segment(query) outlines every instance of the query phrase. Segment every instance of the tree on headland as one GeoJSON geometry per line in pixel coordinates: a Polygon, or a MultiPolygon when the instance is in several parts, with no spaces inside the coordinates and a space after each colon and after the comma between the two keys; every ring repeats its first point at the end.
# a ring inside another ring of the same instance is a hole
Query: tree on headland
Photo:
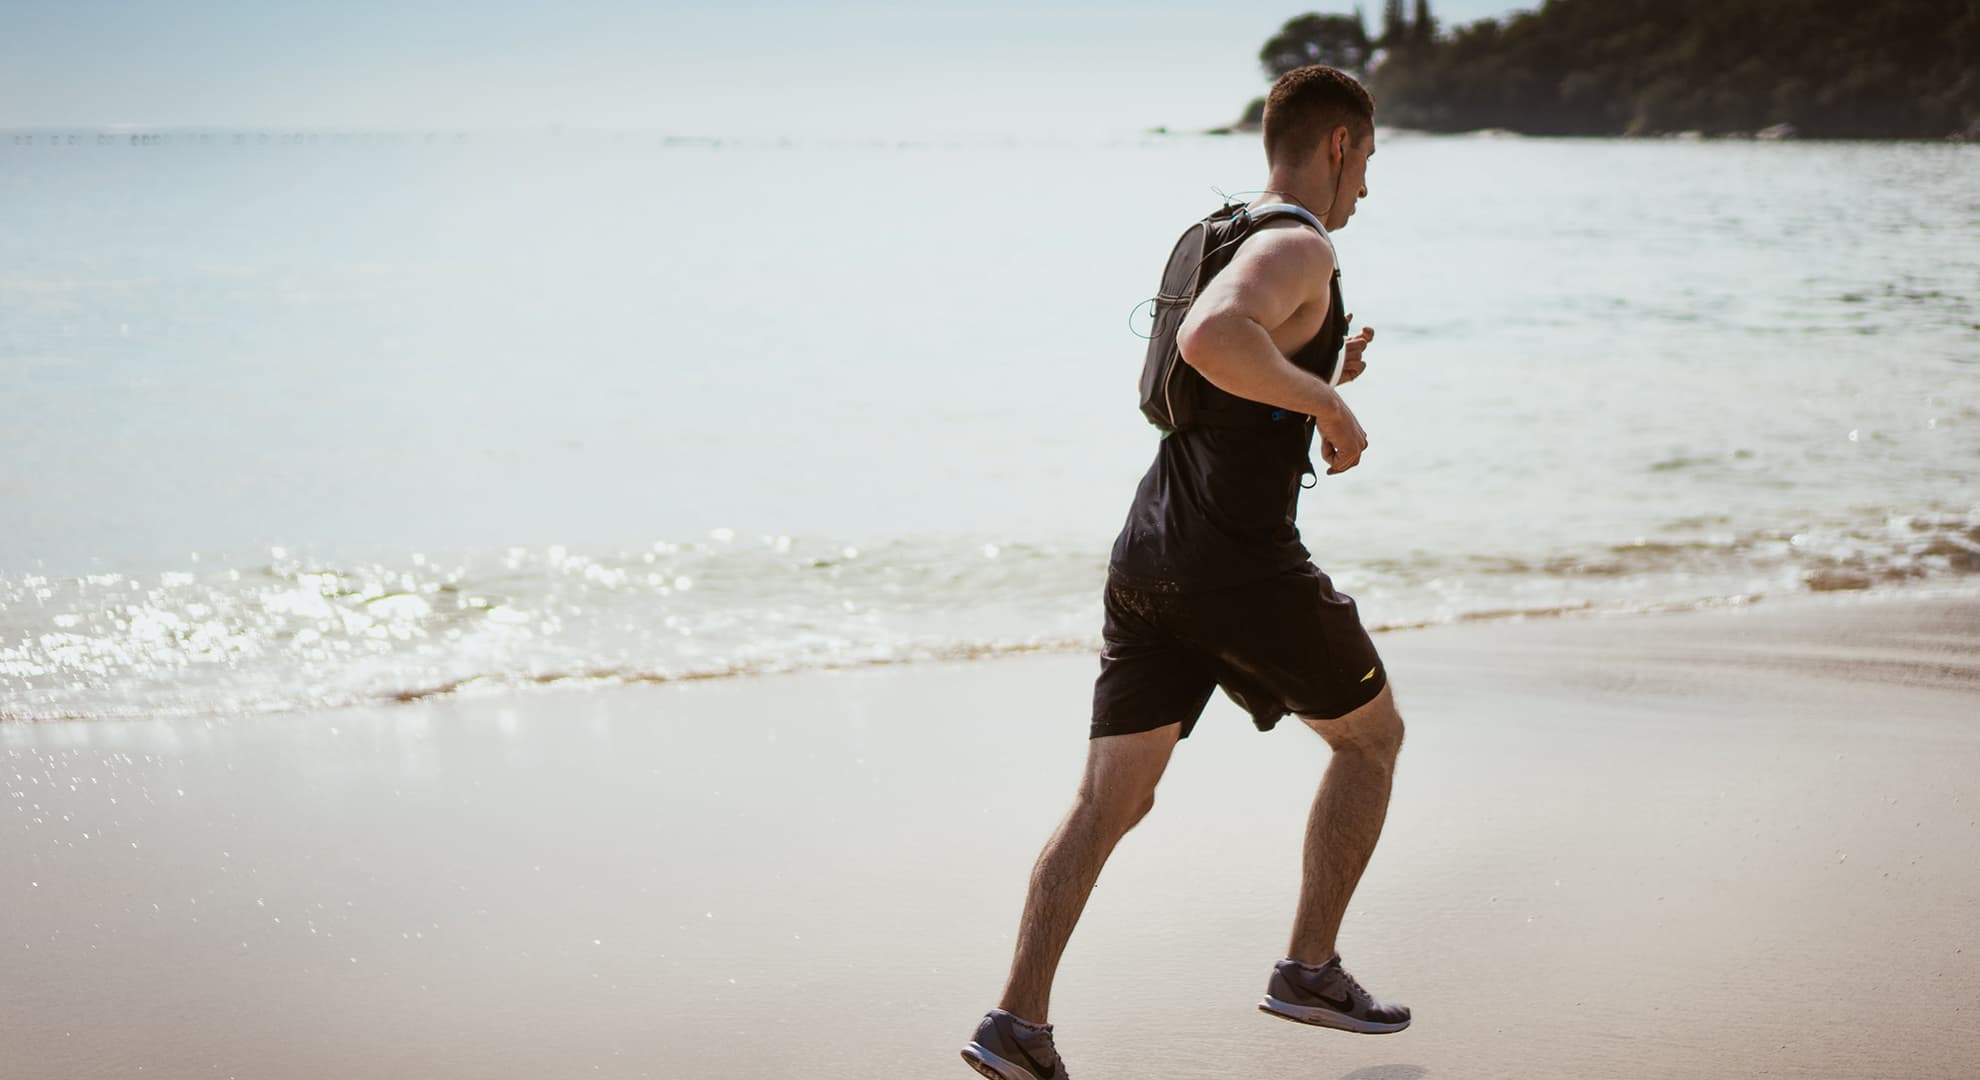
{"type": "Polygon", "coordinates": [[[1436,22],[1430,11],[1429,0],[1415,0],[1414,16],[1409,26],[1409,39],[1412,45],[1420,48],[1434,45],[1436,36],[1436,22]]]}
{"type": "Polygon", "coordinates": [[[1312,64],[1324,64],[1361,76],[1366,74],[1373,48],[1358,10],[1352,15],[1305,14],[1290,20],[1260,49],[1259,59],[1269,78],[1274,79],[1295,68],[1312,64]]]}
{"type": "MultiPolygon", "coordinates": [[[[1295,68],[1317,63],[1335,67],[1365,79],[1377,44],[1367,35],[1362,9],[1357,5],[1351,15],[1310,13],[1288,20],[1260,49],[1259,60],[1268,80],[1273,80],[1295,68]]],[[[1250,102],[1237,126],[1241,128],[1254,128],[1262,124],[1265,98],[1261,96],[1250,102]]],[[[1388,5],[1399,17],[1403,0],[1387,0],[1388,5]]]]}
{"type": "Polygon", "coordinates": [[[1381,33],[1376,43],[1382,48],[1393,48],[1403,43],[1408,37],[1408,25],[1404,8],[1404,0],[1385,0],[1381,33]]]}
{"type": "Polygon", "coordinates": [[[1932,137],[1962,133],[1980,137],[1980,0],[1803,0],[1788,6],[1776,0],[1546,0],[1538,10],[1439,31],[1427,0],[1414,0],[1413,18],[1403,19],[1403,0],[1385,0],[1380,37],[1370,41],[1356,16],[1310,14],[1289,21],[1260,54],[1271,76],[1302,63],[1322,62],[1368,76],[1384,124],[1437,131],[1501,128],[1532,134],[1651,134],[1686,130],[1717,135],[1777,128],[1817,137],[1932,137]]]}

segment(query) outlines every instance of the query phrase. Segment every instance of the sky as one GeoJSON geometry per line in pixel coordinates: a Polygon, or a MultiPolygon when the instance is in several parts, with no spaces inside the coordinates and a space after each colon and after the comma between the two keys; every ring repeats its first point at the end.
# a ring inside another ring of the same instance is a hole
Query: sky
{"type": "MultiPolygon", "coordinates": [[[[1255,58],[1259,47],[1284,20],[1307,11],[1346,12],[1352,3],[1146,0],[1134,3],[976,2],[734,0],[694,4],[580,0],[551,4],[496,0],[346,0],[321,4],[228,0],[0,0],[0,128],[130,125],[321,129],[534,128],[558,125],[700,135],[1129,133],[1161,125],[1185,130],[1230,122],[1266,85],[1255,58]]],[[[1447,25],[1534,6],[1495,0],[1432,0],[1432,11],[1447,25]]],[[[1381,2],[1368,0],[1371,25],[1381,2]]]]}

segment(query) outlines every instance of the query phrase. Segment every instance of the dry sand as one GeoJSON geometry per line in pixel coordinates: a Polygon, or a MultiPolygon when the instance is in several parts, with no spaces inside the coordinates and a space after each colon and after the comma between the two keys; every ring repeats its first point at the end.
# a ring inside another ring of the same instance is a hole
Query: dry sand
{"type": "MultiPolygon", "coordinates": [[[[1000,988],[1030,860],[1068,801],[1083,755],[1092,657],[1051,657],[409,705],[234,722],[0,724],[0,1078],[754,1077],[966,1077],[955,1052],[1000,988]]],[[[1322,1077],[1361,1080],[1521,1077],[1980,1077],[1980,599],[1916,596],[1795,602],[1709,612],[1456,626],[1381,637],[1410,729],[1385,837],[1350,913],[1341,949],[1365,984],[1416,1009],[1416,1025],[1394,1037],[1358,1037],[1281,1023],[1253,1008],[1288,934],[1301,827],[1326,750],[1297,724],[1261,737],[1221,696],[1172,765],[1154,812],[1109,865],[1065,961],[1052,1014],[1074,1077],[1322,1077]]]]}

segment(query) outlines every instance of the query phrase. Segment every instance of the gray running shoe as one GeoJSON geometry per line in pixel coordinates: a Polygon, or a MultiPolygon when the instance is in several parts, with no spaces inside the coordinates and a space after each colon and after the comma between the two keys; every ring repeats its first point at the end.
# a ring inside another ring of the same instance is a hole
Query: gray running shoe
{"type": "Polygon", "coordinates": [[[1070,1080],[1052,1040],[1052,1027],[1047,1023],[1037,1034],[1027,1034],[1013,1024],[1014,1016],[1000,1009],[992,1009],[980,1023],[971,1042],[961,1050],[961,1056],[976,1071],[991,1080],[1070,1080]]]}
{"type": "Polygon", "coordinates": [[[1342,967],[1338,955],[1320,968],[1318,975],[1309,975],[1303,966],[1289,959],[1279,961],[1268,983],[1268,993],[1258,1007],[1267,1013],[1298,1022],[1364,1034],[1383,1034],[1401,1031],[1411,1023],[1409,1008],[1376,1000],[1342,967]]]}

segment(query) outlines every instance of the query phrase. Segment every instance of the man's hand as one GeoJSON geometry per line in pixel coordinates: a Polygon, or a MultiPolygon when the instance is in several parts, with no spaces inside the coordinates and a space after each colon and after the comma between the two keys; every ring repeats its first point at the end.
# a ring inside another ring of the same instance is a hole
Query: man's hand
{"type": "Polygon", "coordinates": [[[1323,440],[1322,456],[1329,466],[1327,476],[1344,472],[1358,463],[1368,444],[1367,436],[1343,400],[1335,395],[1332,406],[1313,415],[1323,440]]]}
{"type": "MultiPolygon", "coordinates": [[[[1364,355],[1368,344],[1372,342],[1375,333],[1372,327],[1365,327],[1359,334],[1349,338],[1345,343],[1345,354],[1342,373],[1339,382],[1343,384],[1350,382],[1362,374],[1366,367],[1364,355]]],[[[1350,314],[1347,321],[1351,324],[1353,316],[1350,314]]]]}

